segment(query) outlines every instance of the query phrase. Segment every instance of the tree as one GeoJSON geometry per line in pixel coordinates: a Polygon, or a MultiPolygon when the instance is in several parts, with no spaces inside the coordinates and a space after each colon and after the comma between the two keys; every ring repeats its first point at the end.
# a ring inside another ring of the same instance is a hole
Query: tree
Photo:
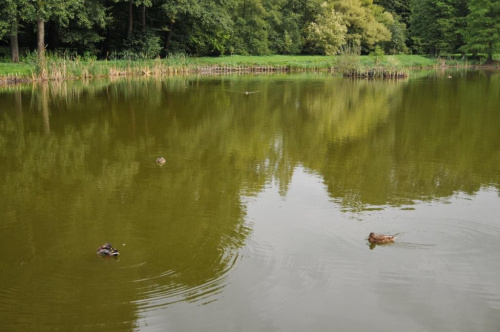
{"type": "Polygon", "coordinates": [[[336,12],[332,4],[324,2],[321,6],[322,12],[316,17],[316,21],[309,24],[307,28],[307,40],[317,49],[328,55],[333,55],[337,53],[340,47],[346,43],[347,26],[345,25],[343,16],[339,13],[336,12]]]}
{"type": "Polygon", "coordinates": [[[161,15],[165,18],[162,20],[158,20],[160,21],[160,25],[159,29],[166,32],[165,37],[164,48],[165,52],[170,51],[170,45],[172,40],[174,25],[179,19],[183,15],[193,10],[195,4],[193,2],[187,1],[183,3],[179,1],[160,0],[160,4],[159,4],[161,15]]]}
{"type": "Polygon", "coordinates": [[[75,12],[73,21],[72,19],[67,26],[63,26],[59,32],[61,40],[66,46],[77,50],[81,53],[87,52],[90,53],[97,53],[96,44],[105,39],[102,32],[111,19],[107,15],[107,11],[101,0],[85,0],[84,5],[79,8],[75,12]]]}
{"type": "Polygon", "coordinates": [[[77,10],[81,9],[84,4],[84,2],[80,0],[68,0],[64,1],[54,0],[35,0],[31,1],[26,1],[19,11],[23,20],[29,22],[36,22],[37,40],[37,50],[42,79],[46,79],[45,56],[45,23],[50,20],[54,20],[62,26],[67,26],[77,10]]]}
{"type": "Polygon", "coordinates": [[[252,54],[256,55],[269,54],[270,52],[268,40],[268,33],[269,25],[266,20],[267,14],[261,0],[240,0],[236,8],[235,15],[233,18],[235,24],[233,44],[232,46],[237,53],[242,54],[252,54]]]}
{"type": "Polygon", "coordinates": [[[389,30],[381,21],[381,19],[386,20],[385,13],[382,7],[373,4],[372,0],[333,0],[335,10],[342,14],[345,23],[347,27],[347,31],[346,40],[349,44],[361,46],[365,52],[373,48],[376,43],[391,40],[391,34],[389,30]]]}
{"type": "Polygon", "coordinates": [[[463,31],[463,21],[460,16],[460,5],[462,1],[456,0],[412,0],[412,10],[413,14],[410,19],[411,27],[411,36],[414,42],[422,45],[424,51],[437,56],[443,52],[454,52],[462,45],[461,36],[461,31],[463,31]]]}
{"type": "Polygon", "coordinates": [[[127,38],[131,39],[134,31],[134,17],[133,13],[134,11],[134,7],[141,7],[141,20],[140,22],[142,27],[141,30],[142,32],[146,32],[146,8],[153,6],[151,0],[124,0],[127,4],[128,18],[127,38]]]}
{"type": "Polygon", "coordinates": [[[21,14],[21,9],[27,4],[25,0],[2,0],[0,3],[0,12],[5,14],[0,20],[0,39],[5,35],[9,35],[10,39],[11,58],[12,62],[19,62],[19,51],[18,36],[19,22],[21,14]]]}
{"type": "Polygon", "coordinates": [[[166,54],[173,52],[181,52],[199,55],[217,55],[224,54],[228,47],[228,43],[233,30],[233,23],[232,18],[229,12],[234,10],[234,1],[230,0],[217,0],[209,1],[187,0],[161,0],[159,7],[161,14],[155,18],[157,29],[165,32],[164,50],[166,54]]]}
{"type": "Polygon", "coordinates": [[[395,19],[387,25],[391,33],[391,41],[383,42],[382,44],[386,53],[391,54],[399,54],[403,53],[404,54],[408,53],[408,48],[406,44],[406,25],[402,22],[397,19],[395,19]]]}
{"type": "Polygon", "coordinates": [[[151,7],[152,3],[151,0],[112,0],[112,2],[118,4],[120,8],[124,8],[120,4],[124,4],[127,12],[126,18],[127,24],[126,34],[126,38],[131,38],[134,31],[134,7],[138,7],[142,5],[141,16],[141,21],[145,27],[146,7],[151,7]]]}
{"type": "Polygon", "coordinates": [[[400,17],[400,21],[406,25],[408,25],[410,21],[410,13],[411,15],[410,6],[410,0],[374,0],[374,4],[378,5],[382,7],[387,11],[391,12],[395,16],[400,17]]]}
{"type": "Polygon", "coordinates": [[[487,54],[487,62],[493,62],[493,53],[500,50],[500,2],[497,0],[469,0],[468,5],[470,12],[466,17],[466,22],[467,26],[465,30],[465,44],[461,49],[467,52],[472,52],[476,54],[479,52],[483,52],[487,54]]]}
{"type": "Polygon", "coordinates": [[[315,0],[264,0],[263,4],[267,13],[266,19],[269,27],[268,31],[269,47],[272,53],[285,54],[298,54],[302,52],[306,37],[306,30],[304,29],[310,22],[314,20],[320,6],[321,1],[315,0]]]}
{"type": "MultiPolygon", "coordinates": [[[[10,14],[8,14],[3,17],[0,18],[0,40],[8,33],[10,25],[7,19],[9,15],[10,14]]],[[[4,13],[8,13],[6,7],[4,3],[0,3],[0,12],[4,13]]]]}
{"type": "Polygon", "coordinates": [[[382,45],[386,53],[391,54],[408,53],[408,48],[406,44],[407,38],[407,28],[410,23],[410,17],[411,13],[410,0],[374,0],[375,4],[380,6],[392,15],[393,19],[384,23],[391,33],[391,41],[383,42],[382,45]]]}
{"type": "Polygon", "coordinates": [[[391,36],[390,40],[382,41],[377,43],[384,48],[385,53],[392,54],[407,53],[408,50],[406,46],[406,25],[400,21],[397,15],[385,10],[379,6],[374,6],[374,13],[377,21],[383,24],[389,31],[391,36]]]}

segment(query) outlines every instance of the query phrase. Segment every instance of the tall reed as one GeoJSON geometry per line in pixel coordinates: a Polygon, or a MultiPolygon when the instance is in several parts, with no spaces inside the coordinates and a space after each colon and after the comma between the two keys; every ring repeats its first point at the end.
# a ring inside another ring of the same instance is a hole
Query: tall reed
{"type": "Polygon", "coordinates": [[[340,48],[339,54],[337,58],[336,65],[337,70],[341,73],[345,74],[353,71],[357,71],[362,69],[361,60],[361,45],[347,44],[340,48]]]}

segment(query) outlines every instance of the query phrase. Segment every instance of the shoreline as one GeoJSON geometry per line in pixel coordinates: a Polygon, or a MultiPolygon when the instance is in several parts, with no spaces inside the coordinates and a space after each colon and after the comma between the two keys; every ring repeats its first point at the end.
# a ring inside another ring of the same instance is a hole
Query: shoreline
{"type": "Polygon", "coordinates": [[[469,69],[500,70],[500,61],[490,64],[472,64],[467,61],[462,61],[438,58],[430,59],[422,56],[408,55],[375,57],[371,56],[356,56],[348,58],[350,64],[344,65],[346,58],[342,56],[234,56],[211,58],[193,58],[185,57],[181,59],[175,58],[136,61],[118,60],[111,61],[103,60],[93,60],[85,61],[54,58],[47,62],[45,79],[35,73],[35,65],[23,63],[18,64],[6,63],[0,63],[0,86],[41,82],[107,78],[111,79],[121,77],[164,77],[182,75],[208,75],[274,73],[327,72],[350,78],[361,79],[392,79],[407,78],[410,71],[437,69],[469,69]]]}

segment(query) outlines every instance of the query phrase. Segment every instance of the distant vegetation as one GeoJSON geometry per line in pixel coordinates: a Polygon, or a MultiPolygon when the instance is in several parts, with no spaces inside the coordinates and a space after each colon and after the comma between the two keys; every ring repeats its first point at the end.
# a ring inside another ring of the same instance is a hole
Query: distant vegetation
{"type": "Polygon", "coordinates": [[[500,2],[496,0],[214,0],[210,1],[190,0],[0,0],[0,48],[5,56],[16,62],[27,52],[37,51],[43,68],[43,58],[46,48],[54,54],[63,54],[65,58],[76,56],[112,60],[130,60],[164,58],[170,54],[186,54],[190,56],[253,55],[336,55],[346,47],[356,47],[361,54],[424,54],[439,56],[458,53],[476,58],[482,56],[488,61],[493,61],[493,53],[500,51],[500,2]]]}
{"type": "Polygon", "coordinates": [[[348,76],[361,77],[403,77],[409,67],[426,67],[440,65],[479,63],[499,64],[493,55],[500,52],[500,1],[496,0],[215,0],[211,1],[189,0],[0,0],[0,61],[0,82],[134,75],[159,75],[192,72],[205,73],[263,71],[335,70],[348,76]],[[430,55],[433,59],[412,56],[408,54],[430,55]]]}

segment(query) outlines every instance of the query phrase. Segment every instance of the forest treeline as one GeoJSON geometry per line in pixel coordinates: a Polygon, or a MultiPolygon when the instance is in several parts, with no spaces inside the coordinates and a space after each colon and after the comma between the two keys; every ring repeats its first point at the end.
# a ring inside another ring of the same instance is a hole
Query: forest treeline
{"type": "Polygon", "coordinates": [[[150,58],[178,53],[196,56],[294,54],[338,54],[345,47],[356,46],[364,55],[373,51],[389,54],[428,54],[436,56],[454,53],[474,55],[484,54],[490,62],[494,53],[500,51],[500,1],[496,0],[63,0],[0,0],[0,44],[6,56],[16,63],[23,52],[37,50],[39,55],[48,50],[55,52],[93,56],[109,59],[127,59],[150,58]]]}

